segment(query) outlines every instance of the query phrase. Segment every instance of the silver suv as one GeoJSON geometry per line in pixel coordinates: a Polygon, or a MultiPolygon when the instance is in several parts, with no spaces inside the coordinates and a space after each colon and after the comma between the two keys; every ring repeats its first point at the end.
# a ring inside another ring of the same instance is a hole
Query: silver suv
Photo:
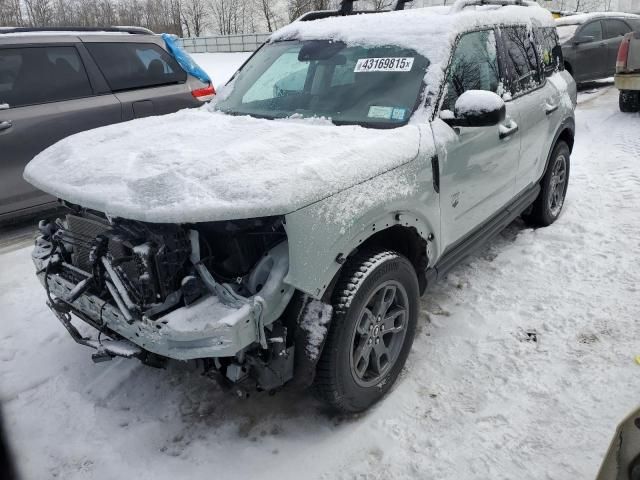
{"type": "Polygon", "coordinates": [[[27,163],[38,153],[63,138],[78,132],[131,119],[174,112],[182,108],[200,106],[203,101],[211,98],[211,86],[183,70],[170,53],[162,37],[142,28],[67,29],[0,28],[0,156],[0,222],[55,205],[55,198],[33,187],[22,179],[22,173],[27,163]]]}
{"type": "Polygon", "coordinates": [[[200,359],[207,373],[237,389],[275,390],[288,383],[304,386],[315,384],[321,397],[338,410],[354,413],[366,409],[389,391],[410,353],[419,313],[419,298],[432,283],[521,214],[534,225],[549,226],[560,216],[567,190],[574,133],[575,83],[564,67],[552,15],[540,7],[463,0],[450,7],[353,15],[352,2],[343,2],[340,12],[313,12],[277,32],[238,71],[211,107],[84,132],[59,143],[32,160],[24,174],[31,183],[63,199],[69,210],[66,217],[42,224],[32,257],[54,313],[77,342],[96,349],[94,361],[108,360],[115,356],[136,357],[149,364],[160,365],[167,359],[200,359]],[[103,333],[98,339],[82,337],[72,324],[72,314],[103,333]],[[126,166],[113,164],[111,158],[127,157],[126,166]]]}

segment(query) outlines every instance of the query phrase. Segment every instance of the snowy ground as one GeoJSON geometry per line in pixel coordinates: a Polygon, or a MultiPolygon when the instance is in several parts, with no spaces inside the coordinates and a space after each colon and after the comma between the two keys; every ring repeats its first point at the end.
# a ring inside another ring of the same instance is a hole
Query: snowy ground
{"type": "Polygon", "coordinates": [[[619,113],[615,88],[608,86],[580,94],[577,143],[573,154],[570,187],[564,214],[554,226],[534,231],[516,221],[481,254],[460,266],[425,297],[419,331],[407,366],[397,386],[383,403],[358,418],[330,417],[309,395],[283,392],[273,397],[260,394],[239,402],[184,365],[158,371],[124,359],[93,365],[86,348],[75,345],[44,305],[44,292],[35,279],[27,248],[11,246],[0,252],[0,395],[11,438],[25,479],[242,479],[249,478],[308,479],[536,479],[593,479],[618,421],[639,402],[640,368],[633,359],[639,352],[640,325],[637,318],[640,307],[640,221],[640,116],[619,113]]]}

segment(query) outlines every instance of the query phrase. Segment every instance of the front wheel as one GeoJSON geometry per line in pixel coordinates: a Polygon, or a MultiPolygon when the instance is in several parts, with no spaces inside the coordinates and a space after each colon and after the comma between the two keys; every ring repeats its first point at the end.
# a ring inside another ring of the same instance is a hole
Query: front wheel
{"type": "Polygon", "coordinates": [[[319,362],[316,377],[316,389],[320,397],[334,408],[344,413],[355,413],[365,410],[378,401],[387,393],[396,380],[405,363],[413,342],[419,309],[419,290],[417,277],[413,266],[406,258],[395,252],[387,250],[366,250],[353,256],[345,266],[333,295],[334,316],[323,353],[319,362]]]}
{"type": "Polygon", "coordinates": [[[570,165],[570,151],[568,145],[563,141],[559,141],[556,145],[553,151],[546,171],[540,183],[541,191],[532,206],[531,212],[525,216],[525,220],[535,225],[542,226],[547,226],[555,222],[559,216],[563,208],[569,181],[570,165]]]}
{"type": "Polygon", "coordinates": [[[625,113],[631,113],[640,111],[640,91],[625,90],[621,90],[619,94],[619,107],[621,111],[625,113]]]}

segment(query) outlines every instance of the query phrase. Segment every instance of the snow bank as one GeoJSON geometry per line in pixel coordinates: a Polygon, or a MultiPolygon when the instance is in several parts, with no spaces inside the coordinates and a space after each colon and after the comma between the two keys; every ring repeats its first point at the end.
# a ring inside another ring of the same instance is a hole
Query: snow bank
{"type": "Polygon", "coordinates": [[[146,118],[81,133],[63,140],[44,151],[28,164],[24,174],[25,179],[43,191],[77,204],[119,217],[152,222],[192,222],[222,220],[285,214],[341,191],[414,159],[418,152],[419,132],[417,127],[410,125],[390,130],[367,129],[359,126],[336,126],[324,121],[308,120],[268,120],[210,112],[205,109],[186,110],[170,115],[146,118]]]}

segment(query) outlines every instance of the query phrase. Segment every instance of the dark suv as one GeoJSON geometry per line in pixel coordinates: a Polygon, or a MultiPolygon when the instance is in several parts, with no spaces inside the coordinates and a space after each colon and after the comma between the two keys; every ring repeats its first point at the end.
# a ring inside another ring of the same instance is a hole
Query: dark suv
{"type": "Polygon", "coordinates": [[[557,29],[562,47],[566,70],[570,72],[577,82],[586,82],[614,76],[616,70],[616,61],[619,47],[625,35],[630,32],[640,30],[640,16],[631,14],[611,12],[602,12],[568,16],[557,20],[557,29]]]}
{"type": "Polygon", "coordinates": [[[214,92],[212,86],[186,72],[170,52],[162,36],[153,34],[145,29],[130,28],[124,29],[116,28],[87,31],[40,31],[32,29],[3,29],[0,34],[0,222],[52,206],[55,198],[36,189],[21,178],[24,167],[36,154],[63,138],[78,132],[139,117],[170,113],[186,107],[194,107],[211,98],[214,92]]]}

